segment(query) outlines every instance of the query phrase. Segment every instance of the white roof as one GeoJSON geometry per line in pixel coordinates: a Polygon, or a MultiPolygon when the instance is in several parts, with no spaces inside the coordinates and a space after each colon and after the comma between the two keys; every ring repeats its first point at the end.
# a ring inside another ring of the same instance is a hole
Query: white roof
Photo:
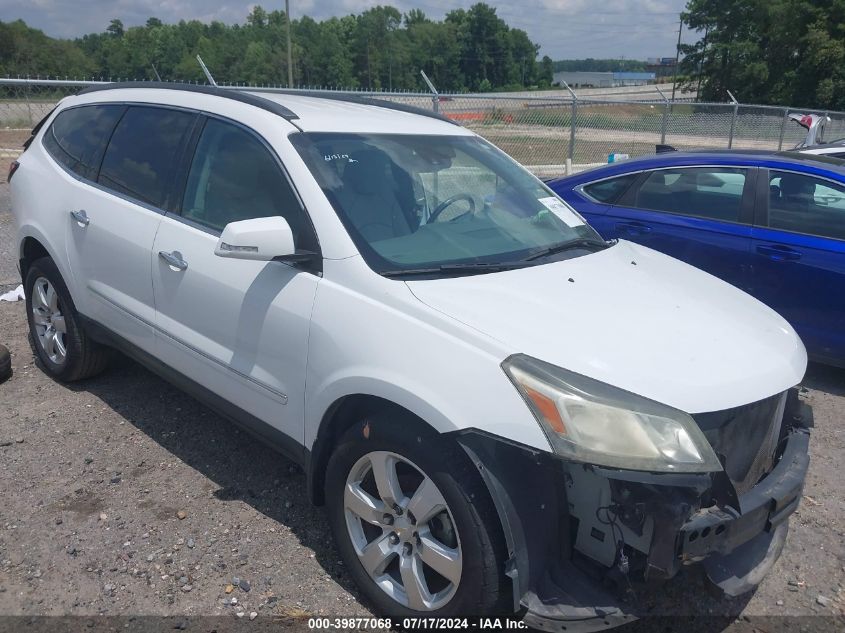
{"type": "Polygon", "coordinates": [[[414,134],[451,135],[471,135],[469,131],[457,125],[439,119],[377,106],[363,104],[332,98],[264,92],[254,92],[253,94],[280,104],[294,112],[299,117],[292,122],[305,131],[329,131],[333,132],[414,134]]]}
{"type": "MultiPolygon", "coordinates": [[[[298,116],[290,122],[305,131],[314,132],[382,133],[444,135],[473,135],[470,131],[462,127],[440,119],[383,107],[321,97],[256,91],[247,93],[283,105],[298,116]]],[[[253,114],[276,116],[250,105],[218,95],[182,89],[170,90],[166,88],[140,86],[129,88],[114,88],[66,98],[62,103],[73,104],[104,102],[121,102],[150,103],[199,109],[229,117],[246,124],[253,114]]]]}

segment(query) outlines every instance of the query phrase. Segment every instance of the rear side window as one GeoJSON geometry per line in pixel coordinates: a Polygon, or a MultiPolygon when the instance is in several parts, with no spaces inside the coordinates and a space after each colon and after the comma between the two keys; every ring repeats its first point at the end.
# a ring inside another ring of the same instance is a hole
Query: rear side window
{"type": "Polygon", "coordinates": [[[672,213],[721,221],[739,222],[747,170],[734,168],[708,168],[667,169],[652,172],[640,186],[636,193],[634,206],[638,208],[672,213]]]}
{"type": "Polygon", "coordinates": [[[609,179],[586,185],[582,188],[584,192],[596,201],[609,204],[613,204],[617,202],[635,180],[638,174],[629,174],[622,176],[609,179]]]}
{"type": "Polygon", "coordinates": [[[117,126],[111,138],[100,169],[99,181],[103,186],[155,207],[163,207],[178,153],[195,118],[196,114],[162,108],[146,107],[130,107],[117,126]]]}
{"type": "Polygon", "coordinates": [[[278,215],[286,219],[292,230],[297,248],[314,249],[310,225],[294,192],[271,152],[252,134],[237,126],[214,119],[208,119],[198,143],[188,177],[182,204],[182,216],[219,232],[230,222],[278,215]]]}
{"type": "Polygon", "coordinates": [[[845,188],[830,181],[788,172],[770,171],[768,224],[771,228],[823,237],[845,240],[845,188]]]}
{"type": "Polygon", "coordinates": [[[125,109],[123,105],[93,105],[67,109],[59,113],[44,136],[44,145],[52,157],[67,168],[80,176],[90,179],[96,179],[97,168],[109,135],[125,109]]]}

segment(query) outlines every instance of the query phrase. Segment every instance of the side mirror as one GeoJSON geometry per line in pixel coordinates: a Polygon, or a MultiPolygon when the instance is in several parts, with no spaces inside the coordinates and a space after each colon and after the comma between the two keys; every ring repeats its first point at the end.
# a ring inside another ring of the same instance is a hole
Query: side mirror
{"type": "Polygon", "coordinates": [[[296,253],[292,231],[286,219],[280,216],[272,216],[228,223],[224,228],[215,248],[215,255],[224,257],[249,260],[270,261],[278,258],[283,259],[292,256],[296,253]]]}

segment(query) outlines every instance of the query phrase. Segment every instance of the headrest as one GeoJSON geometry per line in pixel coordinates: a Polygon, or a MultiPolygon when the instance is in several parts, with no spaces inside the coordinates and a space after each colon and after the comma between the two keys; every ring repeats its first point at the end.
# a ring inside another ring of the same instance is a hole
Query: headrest
{"type": "Polygon", "coordinates": [[[679,177],[672,187],[675,191],[682,190],[695,190],[698,186],[698,171],[694,170],[682,170],[679,177]]]}
{"type": "Polygon", "coordinates": [[[388,177],[388,168],[390,164],[390,160],[384,152],[377,150],[366,150],[350,156],[350,162],[346,165],[343,175],[344,188],[349,188],[358,193],[366,195],[374,194],[384,187],[388,177]]]}
{"type": "Polygon", "coordinates": [[[815,183],[808,178],[797,175],[789,174],[784,174],[780,180],[780,188],[783,196],[788,196],[805,195],[809,196],[815,194],[815,183]]]}

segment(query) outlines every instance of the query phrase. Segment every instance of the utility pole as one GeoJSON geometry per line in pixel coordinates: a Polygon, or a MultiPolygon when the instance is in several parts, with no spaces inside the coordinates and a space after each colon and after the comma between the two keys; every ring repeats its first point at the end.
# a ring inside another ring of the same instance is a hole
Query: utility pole
{"type": "Polygon", "coordinates": [[[673,103],[675,100],[676,85],[677,79],[679,61],[680,49],[681,37],[683,22],[682,17],[679,21],[678,38],[676,48],[676,54],[673,78],[673,82],[672,95],[671,99],[673,103]]]}
{"type": "Polygon", "coordinates": [[[285,0],[286,27],[287,45],[287,66],[288,88],[293,88],[292,56],[291,27],[289,0],[285,0]]]}
{"type": "Polygon", "coordinates": [[[709,30],[709,25],[706,25],[705,32],[703,40],[703,47],[701,55],[701,60],[699,66],[698,80],[697,85],[696,96],[696,100],[700,99],[699,94],[700,96],[701,86],[702,80],[703,68],[707,55],[707,49],[709,30]]]}

